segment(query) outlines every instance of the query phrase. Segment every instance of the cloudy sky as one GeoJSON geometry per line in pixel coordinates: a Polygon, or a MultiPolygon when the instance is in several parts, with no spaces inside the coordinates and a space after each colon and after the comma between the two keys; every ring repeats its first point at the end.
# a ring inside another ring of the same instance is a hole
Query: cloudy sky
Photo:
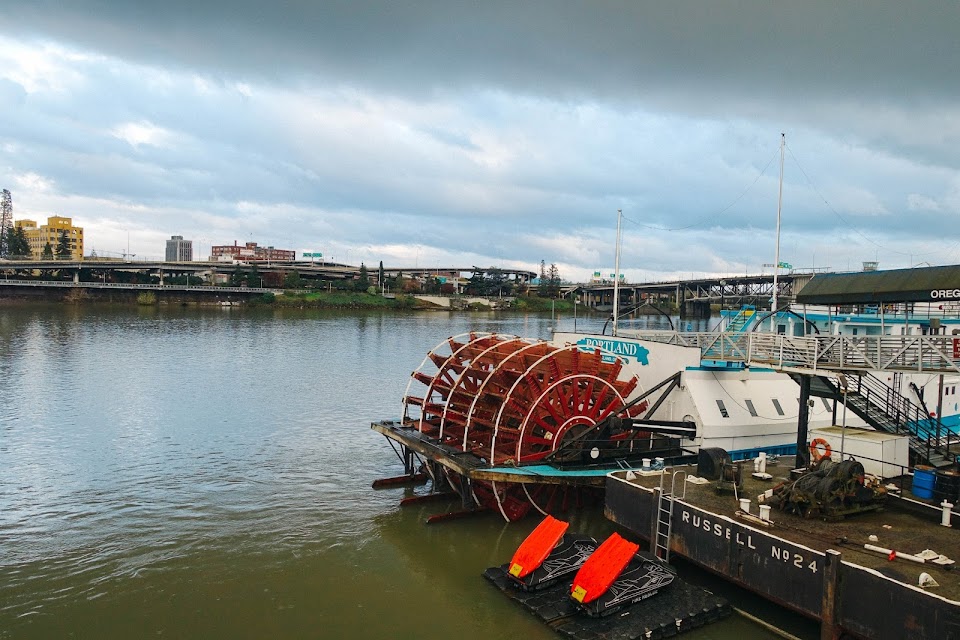
{"type": "Polygon", "coordinates": [[[564,279],[578,280],[613,269],[618,208],[623,211],[622,269],[628,280],[767,272],[775,257],[780,133],[786,133],[780,258],[798,268],[859,269],[863,260],[879,260],[881,268],[960,263],[960,5],[953,0],[856,2],[741,0],[460,2],[252,1],[5,0],[0,32],[0,186],[12,191],[15,219],[67,215],[85,229],[86,253],[161,258],[168,237],[183,234],[205,256],[210,245],[251,241],[301,251],[318,251],[339,262],[400,266],[493,265],[537,269],[541,260],[557,264],[564,279]]]}

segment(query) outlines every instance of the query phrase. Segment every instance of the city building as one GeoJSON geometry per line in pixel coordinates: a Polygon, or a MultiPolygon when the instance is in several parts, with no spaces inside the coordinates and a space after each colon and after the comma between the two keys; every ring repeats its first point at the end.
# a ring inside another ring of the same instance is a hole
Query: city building
{"type": "Polygon", "coordinates": [[[30,247],[32,259],[38,260],[43,257],[44,248],[49,244],[55,258],[62,235],[66,233],[70,254],[67,259],[74,260],[83,260],[83,228],[73,226],[71,217],[52,216],[47,219],[47,224],[38,226],[36,221],[27,219],[18,220],[14,223],[17,228],[22,229],[30,247]]]}
{"type": "Polygon", "coordinates": [[[295,261],[297,252],[291,250],[277,249],[271,246],[267,247],[260,247],[254,242],[248,242],[241,246],[235,241],[233,245],[211,246],[211,260],[218,261],[295,261]]]}
{"type": "Polygon", "coordinates": [[[192,240],[184,240],[182,236],[176,235],[166,241],[165,257],[165,261],[170,262],[181,262],[193,260],[192,240]]]}

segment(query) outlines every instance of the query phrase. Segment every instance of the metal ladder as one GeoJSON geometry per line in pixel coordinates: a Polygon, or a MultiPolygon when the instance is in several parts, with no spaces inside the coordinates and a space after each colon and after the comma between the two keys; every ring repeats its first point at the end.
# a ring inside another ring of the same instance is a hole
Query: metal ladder
{"type": "Polygon", "coordinates": [[[670,556],[670,540],[672,532],[672,513],[675,496],[676,482],[679,475],[681,479],[683,490],[680,499],[685,499],[686,481],[687,472],[683,470],[673,471],[670,491],[666,490],[665,482],[666,472],[661,475],[660,489],[657,514],[656,530],[653,543],[653,551],[655,556],[666,563],[670,556]]]}

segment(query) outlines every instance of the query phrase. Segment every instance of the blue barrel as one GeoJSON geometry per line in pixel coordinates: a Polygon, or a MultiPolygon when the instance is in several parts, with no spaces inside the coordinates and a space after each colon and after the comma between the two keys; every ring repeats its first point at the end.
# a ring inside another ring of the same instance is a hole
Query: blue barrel
{"type": "Polygon", "coordinates": [[[911,491],[916,497],[923,499],[931,499],[933,496],[933,490],[935,483],[935,473],[933,469],[929,468],[923,468],[917,467],[914,471],[913,481],[911,491]]]}
{"type": "Polygon", "coordinates": [[[933,492],[933,498],[938,504],[944,500],[957,506],[960,495],[960,474],[952,471],[937,471],[936,474],[933,492]]]}

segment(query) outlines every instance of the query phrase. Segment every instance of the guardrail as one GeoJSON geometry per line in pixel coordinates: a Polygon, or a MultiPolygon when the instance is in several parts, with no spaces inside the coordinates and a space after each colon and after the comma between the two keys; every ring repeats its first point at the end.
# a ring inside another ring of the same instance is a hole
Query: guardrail
{"type": "Polygon", "coordinates": [[[767,333],[715,333],[655,331],[641,330],[620,335],[665,343],[700,348],[702,359],[732,361],[771,366],[778,369],[791,369],[837,371],[855,370],[948,373],[960,373],[960,336],[935,335],[917,336],[812,336],[798,337],[767,333]]]}
{"type": "Polygon", "coordinates": [[[138,290],[185,291],[221,293],[277,293],[281,290],[268,288],[254,287],[230,287],[203,285],[184,285],[120,283],[55,281],[40,281],[5,279],[0,281],[0,285],[32,287],[65,288],[115,289],[138,290]]]}

